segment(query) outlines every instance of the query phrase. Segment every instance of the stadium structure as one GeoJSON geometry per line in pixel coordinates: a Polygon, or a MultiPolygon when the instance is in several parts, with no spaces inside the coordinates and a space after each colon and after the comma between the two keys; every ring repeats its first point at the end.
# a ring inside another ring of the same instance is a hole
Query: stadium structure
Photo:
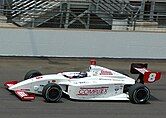
{"type": "Polygon", "coordinates": [[[134,30],[139,27],[150,28],[166,28],[166,0],[0,0],[0,14],[2,21],[5,16],[6,20],[4,22],[15,24],[16,26],[23,27],[29,27],[33,28],[37,27],[44,28],[42,27],[57,28],[71,28],[94,29],[125,30],[134,30]]]}

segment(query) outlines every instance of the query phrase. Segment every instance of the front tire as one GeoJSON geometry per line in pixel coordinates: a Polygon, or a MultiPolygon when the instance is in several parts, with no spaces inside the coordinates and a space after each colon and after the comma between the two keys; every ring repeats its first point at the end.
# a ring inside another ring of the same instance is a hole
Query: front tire
{"type": "Polygon", "coordinates": [[[52,103],[53,102],[59,102],[62,96],[62,90],[60,86],[56,84],[52,83],[50,83],[45,86],[44,87],[42,91],[43,98],[47,101],[46,102],[52,103]]]}
{"type": "Polygon", "coordinates": [[[132,103],[137,104],[144,104],[149,100],[150,96],[150,91],[145,85],[140,83],[137,83],[133,85],[129,88],[129,98],[132,103]]]}

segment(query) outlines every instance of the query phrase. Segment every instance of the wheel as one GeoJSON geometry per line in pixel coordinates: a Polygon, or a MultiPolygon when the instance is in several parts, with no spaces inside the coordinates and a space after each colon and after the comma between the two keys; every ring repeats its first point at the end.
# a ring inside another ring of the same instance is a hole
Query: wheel
{"type": "Polygon", "coordinates": [[[35,77],[43,75],[42,74],[42,73],[36,70],[31,70],[28,72],[27,73],[24,78],[24,80],[25,80],[35,77]]]}
{"type": "Polygon", "coordinates": [[[149,100],[150,96],[150,91],[145,85],[140,83],[137,83],[133,85],[129,88],[129,98],[132,103],[139,104],[143,104],[147,102],[149,100]]]}
{"type": "Polygon", "coordinates": [[[45,86],[44,87],[42,91],[42,94],[44,98],[47,102],[57,102],[61,99],[62,95],[62,90],[60,86],[56,84],[52,83],[50,83],[45,86]]]}

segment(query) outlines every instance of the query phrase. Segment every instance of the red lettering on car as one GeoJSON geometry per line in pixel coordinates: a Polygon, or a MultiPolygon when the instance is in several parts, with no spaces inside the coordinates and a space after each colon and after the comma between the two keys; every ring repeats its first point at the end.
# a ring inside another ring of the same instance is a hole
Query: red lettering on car
{"type": "Polygon", "coordinates": [[[112,75],[111,71],[103,70],[102,69],[100,75],[112,75]]]}
{"type": "Polygon", "coordinates": [[[96,87],[92,88],[80,88],[80,90],[79,90],[77,95],[88,96],[101,95],[107,94],[108,88],[110,87],[96,87]]]}

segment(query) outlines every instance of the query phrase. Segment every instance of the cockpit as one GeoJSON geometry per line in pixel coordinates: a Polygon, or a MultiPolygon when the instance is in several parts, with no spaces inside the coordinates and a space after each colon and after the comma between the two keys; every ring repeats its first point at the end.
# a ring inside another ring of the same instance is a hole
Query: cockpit
{"type": "Polygon", "coordinates": [[[88,76],[87,72],[64,72],[62,73],[63,75],[64,76],[68,78],[73,79],[81,78],[88,77],[88,76]]]}

